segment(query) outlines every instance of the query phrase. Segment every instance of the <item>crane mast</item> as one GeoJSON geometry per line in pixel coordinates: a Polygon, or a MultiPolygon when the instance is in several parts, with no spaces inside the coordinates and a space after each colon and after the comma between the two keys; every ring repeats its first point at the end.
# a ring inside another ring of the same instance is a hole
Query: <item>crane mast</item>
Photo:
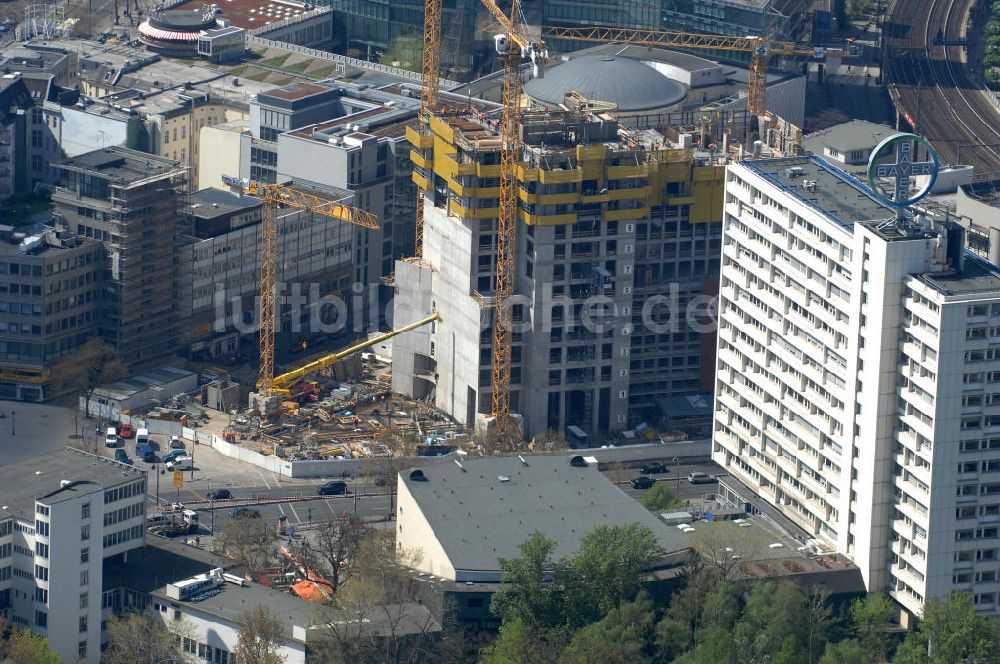
{"type": "Polygon", "coordinates": [[[260,281],[259,314],[259,343],[260,357],[257,386],[259,396],[266,400],[275,395],[274,378],[274,342],[276,323],[277,206],[282,205],[307,211],[369,229],[378,229],[377,217],[370,212],[294,189],[284,184],[271,184],[226,176],[221,180],[233,190],[262,200],[260,281]]]}

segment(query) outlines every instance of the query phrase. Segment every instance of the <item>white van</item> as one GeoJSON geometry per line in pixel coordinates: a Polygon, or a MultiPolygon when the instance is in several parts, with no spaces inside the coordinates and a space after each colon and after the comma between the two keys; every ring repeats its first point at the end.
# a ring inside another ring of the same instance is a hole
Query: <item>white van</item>
{"type": "Polygon", "coordinates": [[[181,456],[166,464],[167,471],[185,470],[189,470],[193,468],[193,459],[189,456],[181,456]]]}
{"type": "Polygon", "coordinates": [[[117,447],[119,440],[116,429],[113,427],[109,427],[106,432],[106,436],[105,441],[106,447],[117,447]]]}
{"type": "Polygon", "coordinates": [[[136,433],[136,445],[138,445],[149,442],[149,434],[148,430],[144,428],[139,428],[136,433]]]}

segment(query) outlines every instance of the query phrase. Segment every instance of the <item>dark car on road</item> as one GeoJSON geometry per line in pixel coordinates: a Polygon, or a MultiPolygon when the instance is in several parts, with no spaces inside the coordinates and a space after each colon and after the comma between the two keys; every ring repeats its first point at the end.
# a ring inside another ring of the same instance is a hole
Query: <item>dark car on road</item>
{"type": "Polygon", "coordinates": [[[260,512],[257,510],[242,506],[240,507],[236,507],[230,510],[229,514],[231,518],[260,518],[260,512]]]}
{"type": "Polygon", "coordinates": [[[643,476],[634,478],[631,482],[633,489],[648,489],[652,487],[655,482],[655,480],[647,476],[643,476]]]}
{"type": "Polygon", "coordinates": [[[134,465],[132,460],[123,449],[119,448],[115,450],[115,459],[116,461],[130,465],[134,465]]]}
{"type": "Polygon", "coordinates": [[[317,495],[344,495],[347,491],[347,486],[345,482],[341,481],[331,481],[317,487],[317,495]]]}
{"type": "Polygon", "coordinates": [[[206,496],[211,500],[227,500],[231,498],[231,494],[230,490],[226,489],[217,489],[213,491],[210,491],[206,496]]]}
{"type": "Polygon", "coordinates": [[[660,474],[669,472],[669,471],[665,464],[658,462],[650,462],[640,467],[640,472],[644,474],[660,474]]]}

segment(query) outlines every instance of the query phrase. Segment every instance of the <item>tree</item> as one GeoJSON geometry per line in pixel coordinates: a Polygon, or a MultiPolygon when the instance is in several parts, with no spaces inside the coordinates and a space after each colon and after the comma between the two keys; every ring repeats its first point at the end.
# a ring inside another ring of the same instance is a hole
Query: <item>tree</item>
{"type": "Polygon", "coordinates": [[[759,544],[751,538],[735,536],[731,530],[722,527],[729,524],[712,524],[706,523],[692,534],[690,542],[693,548],[707,564],[715,568],[719,580],[734,581],[742,579],[742,566],[760,558],[761,552],[759,544]]]}
{"type": "Polygon", "coordinates": [[[879,663],[887,661],[890,638],[887,630],[895,618],[896,610],[890,599],[883,593],[874,593],[852,603],[850,613],[858,643],[863,650],[867,661],[879,663]]]}
{"type": "Polygon", "coordinates": [[[634,601],[625,603],[613,609],[601,620],[585,627],[577,632],[559,658],[559,664],[603,664],[609,662],[626,662],[641,664],[652,662],[655,615],[653,605],[648,595],[641,593],[634,601]]]}
{"type": "Polygon", "coordinates": [[[858,664],[863,662],[880,661],[884,660],[870,660],[866,654],[865,650],[861,643],[854,639],[848,639],[838,642],[828,642],[822,656],[819,661],[819,664],[858,664]]]}
{"type": "Polygon", "coordinates": [[[662,661],[671,661],[675,664],[739,664],[731,632],[720,629],[713,629],[706,633],[704,639],[695,649],[675,659],[662,661]]]}
{"type": "Polygon", "coordinates": [[[156,664],[174,659],[180,661],[183,656],[180,651],[175,637],[156,616],[148,612],[130,612],[109,618],[107,629],[109,641],[107,650],[102,655],[102,664],[156,664]]]}
{"type": "Polygon", "coordinates": [[[521,557],[509,559],[500,558],[501,586],[493,595],[490,608],[492,613],[500,619],[503,624],[518,622],[532,628],[554,627],[564,622],[565,615],[562,589],[551,581],[557,570],[566,567],[551,559],[556,543],[537,531],[532,533],[526,541],[520,545],[521,557]]]}
{"type": "Polygon", "coordinates": [[[529,626],[519,619],[502,624],[498,639],[482,650],[478,660],[478,664],[550,664],[559,660],[559,656],[570,639],[570,631],[563,627],[551,628],[541,628],[529,626]]]}
{"type": "Polygon", "coordinates": [[[53,394],[73,394],[86,396],[86,416],[90,417],[90,402],[93,391],[99,387],[119,380],[127,374],[127,369],[114,348],[100,337],[91,337],[76,351],[63,361],[51,368],[51,390],[53,394]]]}
{"type": "Polygon", "coordinates": [[[654,513],[658,513],[670,508],[684,504],[678,499],[677,495],[667,482],[656,482],[643,496],[641,500],[642,505],[648,510],[654,513]]]}
{"type": "MultiPolygon", "coordinates": [[[[807,639],[807,629],[805,619],[807,608],[807,600],[798,585],[791,581],[782,581],[777,583],[759,582],[753,586],[744,608],[743,616],[734,629],[734,638],[741,661],[758,662],[768,655],[774,661],[779,655],[785,658],[803,650],[802,645],[807,639]]],[[[807,661],[803,653],[799,661],[807,661]]]]}
{"type": "Polygon", "coordinates": [[[259,605],[242,614],[239,619],[241,626],[234,654],[235,659],[242,664],[282,664],[286,658],[278,653],[285,641],[282,625],[278,619],[264,605],[259,605]]]}
{"type": "Polygon", "coordinates": [[[622,603],[633,600],[640,592],[642,575],[665,556],[665,551],[659,544],[653,531],[647,526],[635,523],[625,525],[599,526],[582,538],[579,554],[569,562],[574,575],[570,587],[567,610],[570,625],[579,627],[599,620],[622,603]]]}
{"type": "Polygon", "coordinates": [[[9,626],[5,618],[0,614],[0,662],[7,664],[61,664],[62,658],[50,650],[48,640],[27,630],[20,629],[15,626],[9,626]]]}
{"type": "Polygon", "coordinates": [[[330,640],[323,649],[325,658],[337,661],[407,664],[436,660],[445,661],[452,659],[453,650],[460,647],[460,636],[451,632],[442,638],[439,634],[440,628],[429,610],[422,605],[419,585],[409,570],[420,562],[419,552],[396,548],[393,530],[370,530],[360,542],[351,571],[334,597],[334,604],[322,613],[322,622],[329,628],[330,640]]]}
{"type": "Polygon", "coordinates": [[[306,568],[325,574],[325,579],[330,582],[330,591],[336,591],[341,584],[344,571],[353,563],[363,539],[369,530],[363,520],[354,515],[344,512],[333,520],[321,523],[314,533],[313,541],[303,539],[302,546],[298,551],[306,568]]]}
{"type": "Polygon", "coordinates": [[[897,651],[893,660],[893,664],[953,664],[959,662],[983,664],[1000,662],[1000,637],[997,620],[977,615],[971,594],[956,591],[944,599],[933,598],[925,604],[923,617],[916,630],[910,632],[897,651]]]}
{"type": "Polygon", "coordinates": [[[257,578],[264,572],[268,563],[271,545],[270,539],[267,535],[267,527],[264,519],[244,518],[232,519],[216,539],[222,553],[229,556],[245,568],[250,577],[257,578]]]}

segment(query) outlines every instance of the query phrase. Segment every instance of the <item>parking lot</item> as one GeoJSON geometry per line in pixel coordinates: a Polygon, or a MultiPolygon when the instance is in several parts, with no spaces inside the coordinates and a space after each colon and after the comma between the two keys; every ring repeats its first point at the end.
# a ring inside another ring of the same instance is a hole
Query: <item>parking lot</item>
{"type": "MultiPolygon", "coordinates": [[[[703,472],[719,478],[727,475],[724,469],[716,463],[709,461],[693,463],[685,463],[681,462],[677,465],[665,462],[669,471],[665,473],[647,475],[656,482],[667,482],[681,500],[701,500],[708,494],[714,494],[718,483],[693,484],[688,481],[688,474],[692,472],[703,472]]],[[[638,466],[631,468],[612,468],[602,471],[624,491],[639,501],[648,489],[633,489],[630,480],[642,476],[638,466]]]]}

